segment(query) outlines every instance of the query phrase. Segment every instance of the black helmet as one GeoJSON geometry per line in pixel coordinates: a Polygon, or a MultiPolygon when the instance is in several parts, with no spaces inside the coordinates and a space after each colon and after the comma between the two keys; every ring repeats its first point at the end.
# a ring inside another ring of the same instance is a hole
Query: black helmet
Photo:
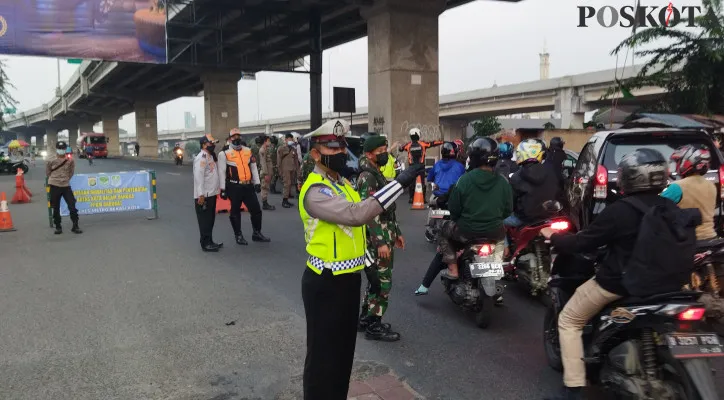
{"type": "Polygon", "coordinates": [[[550,143],[549,148],[554,149],[552,148],[563,149],[565,142],[561,137],[555,137],[551,139],[550,143]]]}
{"type": "Polygon", "coordinates": [[[474,140],[468,147],[469,167],[472,168],[476,168],[482,166],[494,166],[498,159],[498,146],[496,141],[487,137],[483,137],[474,140]]]}
{"type": "Polygon", "coordinates": [[[271,142],[273,145],[277,145],[278,143],[278,138],[275,136],[271,136],[271,142]]]}
{"type": "Polygon", "coordinates": [[[265,139],[265,135],[261,135],[255,138],[255,144],[259,145],[260,146],[264,143],[265,139]]]}
{"type": "Polygon", "coordinates": [[[68,146],[67,146],[66,142],[62,141],[58,141],[56,144],[56,149],[61,150],[66,150],[68,146]]]}
{"type": "Polygon", "coordinates": [[[450,142],[446,142],[442,145],[441,150],[441,156],[443,159],[447,159],[454,158],[456,153],[456,146],[454,143],[450,142]]]}
{"type": "Polygon", "coordinates": [[[639,192],[660,191],[666,187],[669,174],[668,171],[668,162],[664,156],[659,151],[648,148],[642,148],[625,155],[620,162],[618,168],[618,187],[623,194],[628,195],[639,192]]]}

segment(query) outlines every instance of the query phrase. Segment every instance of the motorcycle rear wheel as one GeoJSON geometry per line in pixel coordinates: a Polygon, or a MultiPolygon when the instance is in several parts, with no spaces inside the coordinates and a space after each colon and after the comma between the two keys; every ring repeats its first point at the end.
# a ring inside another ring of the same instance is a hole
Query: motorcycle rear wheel
{"type": "Polygon", "coordinates": [[[544,319],[543,332],[543,340],[545,355],[548,363],[551,368],[559,372],[563,372],[563,369],[558,331],[558,319],[554,309],[552,306],[548,306],[544,319]]]}

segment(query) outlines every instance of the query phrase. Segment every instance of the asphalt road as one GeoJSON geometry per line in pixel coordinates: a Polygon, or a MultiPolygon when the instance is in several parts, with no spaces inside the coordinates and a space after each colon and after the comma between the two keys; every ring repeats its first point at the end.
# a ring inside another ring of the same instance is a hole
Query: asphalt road
{"type": "MultiPolygon", "coordinates": [[[[80,160],[76,172],[152,169],[157,171],[160,220],[146,221],[147,213],[114,214],[82,217],[83,236],[71,235],[67,220],[65,234],[56,237],[48,225],[41,164],[26,176],[35,200],[31,204],[10,205],[17,232],[0,234],[0,372],[0,399],[170,399],[176,400],[299,399],[305,340],[300,284],[305,257],[302,228],[297,209],[282,209],[280,196],[269,197],[278,210],[264,213],[264,232],[273,243],[236,246],[225,214],[216,219],[215,239],[226,243],[220,254],[202,254],[198,244],[198,231],[192,205],[191,167],[131,160],[97,160],[93,168],[80,160]]],[[[474,326],[473,318],[452,305],[437,281],[426,298],[412,295],[433,256],[433,247],[423,241],[424,211],[411,211],[401,201],[399,213],[408,248],[396,255],[393,296],[386,319],[403,335],[398,343],[369,342],[359,335],[355,375],[362,376],[392,370],[427,399],[466,400],[495,399],[537,399],[558,388],[562,377],[547,366],[543,355],[541,330],[544,307],[511,285],[506,293],[506,306],[496,309],[493,324],[485,331],[474,326]]],[[[0,176],[0,191],[14,193],[14,176],[0,176]]],[[[252,232],[247,215],[243,215],[242,228],[248,239],[252,232]]]]}

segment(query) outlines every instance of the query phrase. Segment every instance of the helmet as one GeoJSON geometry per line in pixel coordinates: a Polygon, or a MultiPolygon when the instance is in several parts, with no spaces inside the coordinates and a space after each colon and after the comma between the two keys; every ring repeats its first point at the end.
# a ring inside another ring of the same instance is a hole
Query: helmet
{"type": "Polygon", "coordinates": [[[421,136],[421,132],[419,128],[413,128],[409,130],[409,133],[410,137],[417,136],[418,138],[421,136]]]}
{"type": "Polygon", "coordinates": [[[519,143],[516,152],[516,161],[518,164],[531,163],[540,163],[543,159],[546,148],[545,144],[541,139],[530,138],[519,143]]]}
{"type": "Polygon", "coordinates": [[[563,149],[565,142],[561,137],[555,137],[551,139],[549,147],[552,148],[563,149]]]}
{"type": "Polygon", "coordinates": [[[624,156],[620,162],[618,168],[618,184],[619,188],[623,194],[628,195],[638,192],[655,191],[663,190],[667,186],[668,176],[668,163],[664,156],[658,151],[650,148],[641,148],[624,156]]]}
{"type": "Polygon", "coordinates": [[[482,166],[494,166],[498,159],[498,147],[497,142],[487,137],[476,138],[469,146],[468,149],[469,164],[470,168],[476,168],[482,166]]]}
{"type": "Polygon", "coordinates": [[[56,149],[62,150],[66,150],[68,147],[66,143],[67,142],[62,141],[58,141],[56,144],[56,149]]]}
{"type": "Polygon", "coordinates": [[[278,138],[276,136],[272,135],[270,138],[271,138],[271,143],[276,146],[278,143],[278,138]]]}
{"type": "Polygon", "coordinates": [[[708,171],[711,158],[710,150],[704,145],[686,145],[679,148],[671,155],[670,160],[675,163],[675,170],[677,174],[683,178],[695,174],[704,175],[708,171]]]}
{"type": "Polygon", "coordinates": [[[463,140],[459,139],[455,139],[453,143],[457,146],[458,150],[462,150],[464,148],[464,144],[463,140]]]}
{"type": "Polygon", "coordinates": [[[504,142],[499,145],[499,151],[501,160],[502,159],[512,159],[514,149],[512,144],[508,142],[504,142]]]}
{"type": "Polygon", "coordinates": [[[446,142],[442,145],[441,152],[441,157],[445,159],[454,158],[456,153],[456,145],[452,142],[446,142]]]}
{"type": "Polygon", "coordinates": [[[259,145],[260,146],[264,143],[265,139],[265,135],[260,135],[255,138],[255,144],[259,145]]]}

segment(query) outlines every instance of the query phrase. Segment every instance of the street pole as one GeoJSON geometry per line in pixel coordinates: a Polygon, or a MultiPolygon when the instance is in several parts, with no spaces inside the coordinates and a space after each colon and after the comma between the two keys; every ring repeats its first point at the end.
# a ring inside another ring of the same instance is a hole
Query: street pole
{"type": "Polygon", "coordinates": [[[58,58],[56,59],[57,63],[57,78],[56,97],[59,98],[60,98],[62,94],[61,88],[60,69],[60,59],[58,58]]]}

